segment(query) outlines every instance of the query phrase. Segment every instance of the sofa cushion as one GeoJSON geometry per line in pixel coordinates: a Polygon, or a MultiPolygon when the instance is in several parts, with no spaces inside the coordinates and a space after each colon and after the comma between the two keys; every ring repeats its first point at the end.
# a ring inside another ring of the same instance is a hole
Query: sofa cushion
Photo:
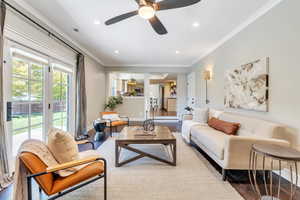
{"type": "Polygon", "coordinates": [[[208,125],[213,128],[222,132],[229,135],[236,135],[237,132],[240,126],[240,124],[238,123],[234,123],[221,120],[217,119],[213,117],[208,121],[208,125]]]}
{"type": "Polygon", "coordinates": [[[225,112],[221,110],[212,109],[214,108],[209,108],[209,118],[208,116],[209,119],[213,118],[213,117],[218,119],[221,114],[225,112]]]}
{"type": "Polygon", "coordinates": [[[220,115],[219,119],[231,122],[240,123],[241,125],[239,130],[238,131],[237,135],[242,136],[247,136],[265,138],[286,139],[290,141],[287,137],[287,133],[284,126],[280,124],[268,121],[253,117],[249,116],[247,116],[235,113],[224,112],[224,113],[220,115]]]}
{"type": "Polygon", "coordinates": [[[221,160],[225,159],[224,158],[224,150],[225,146],[226,138],[230,136],[223,133],[212,128],[208,126],[196,126],[191,129],[191,135],[195,138],[203,145],[213,153],[221,160]]]}
{"type": "Polygon", "coordinates": [[[193,111],[193,120],[200,123],[204,123],[206,124],[208,120],[208,112],[209,114],[208,110],[209,112],[208,108],[195,108],[193,111]]]}

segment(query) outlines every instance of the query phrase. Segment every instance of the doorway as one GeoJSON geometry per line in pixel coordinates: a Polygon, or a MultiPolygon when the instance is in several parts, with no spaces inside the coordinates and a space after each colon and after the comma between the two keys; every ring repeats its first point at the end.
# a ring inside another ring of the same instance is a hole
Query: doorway
{"type": "Polygon", "coordinates": [[[150,116],[154,117],[156,119],[177,119],[177,74],[156,74],[151,76],[150,77],[149,81],[150,83],[149,87],[150,109],[150,116]],[[151,103],[153,107],[152,111],[151,109],[151,103]]]}

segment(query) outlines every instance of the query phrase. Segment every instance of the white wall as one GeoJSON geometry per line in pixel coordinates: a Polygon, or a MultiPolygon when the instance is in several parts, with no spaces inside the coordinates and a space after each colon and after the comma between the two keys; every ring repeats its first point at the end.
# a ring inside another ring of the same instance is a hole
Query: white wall
{"type": "Polygon", "coordinates": [[[210,107],[224,108],[224,74],[227,69],[242,65],[260,58],[270,57],[270,111],[265,113],[237,110],[233,111],[244,113],[266,119],[283,123],[289,126],[291,131],[297,138],[294,145],[300,146],[300,136],[299,132],[300,128],[300,104],[300,94],[299,90],[300,78],[300,68],[299,64],[300,46],[300,0],[285,0],[256,21],[212,53],[193,66],[197,74],[197,83],[196,81],[197,96],[201,106],[205,106],[205,84],[201,77],[201,71],[209,67],[213,72],[213,80],[208,82],[208,94],[210,102],[210,107]]]}
{"type": "Polygon", "coordinates": [[[92,59],[86,55],[85,60],[85,70],[86,76],[85,78],[86,82],[87,104],[87,127],[90,129],[94,120],[100,117],[100,112],[104,111],[104,106],[106,98],[106,75],[103,67],[92,59]]]}
{"type": "Polygon", "coordinates": [[[114,110],[116,111],[122,116],[126,116],[130,118],[131,121],[135,121],[135,120],[139,121],[144,120],[145,108],[145,98],[143,97],[123,97],[123,104],[116,106],[118,107],[114,110]]]}

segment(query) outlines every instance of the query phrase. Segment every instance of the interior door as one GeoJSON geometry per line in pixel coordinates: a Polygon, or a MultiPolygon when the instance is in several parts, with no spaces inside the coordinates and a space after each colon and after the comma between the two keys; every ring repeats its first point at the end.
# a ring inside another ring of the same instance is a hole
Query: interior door
{"type": "Polygon", "coordinates": [[[194,108],[196,103],[196,76],[195,72],[193,72],[187,75],[187,91],[188,95],[186,96],[188,96],[187,101],[188,99],[188,106],[194,108]]]}

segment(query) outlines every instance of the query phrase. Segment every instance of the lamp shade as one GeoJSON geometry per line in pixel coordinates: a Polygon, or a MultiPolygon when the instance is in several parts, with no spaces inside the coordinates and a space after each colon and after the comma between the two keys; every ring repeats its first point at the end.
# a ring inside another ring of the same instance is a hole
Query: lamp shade
{"type": "Polygon", "coordinates": [[[211,80],[211,72],[209,70],[205,70],[202,75],[203,75],[203,79],[206,80],[211,80]]]}

